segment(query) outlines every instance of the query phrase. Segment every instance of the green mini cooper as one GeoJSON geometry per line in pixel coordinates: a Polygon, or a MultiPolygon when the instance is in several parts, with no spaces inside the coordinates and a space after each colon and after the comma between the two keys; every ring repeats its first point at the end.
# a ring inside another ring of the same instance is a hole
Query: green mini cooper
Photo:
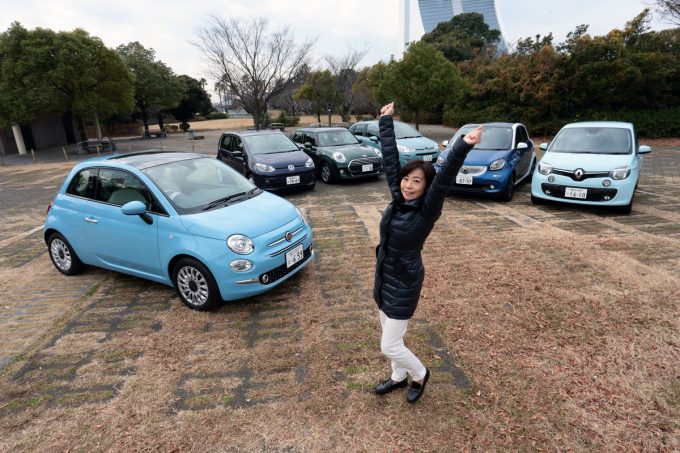
{"type": "Polygon", "coordinates": [[[353,179],[371,177],[377,177],[382,174],[384,170],[382,156],[380,150],[360,143],[356,137],[345,128],[335,127],[324,127],[320,128],[304,128],[295,130],[290,138],[296,143],[313,159],[322,181],[328,184],[344,179],[353,179]]]}

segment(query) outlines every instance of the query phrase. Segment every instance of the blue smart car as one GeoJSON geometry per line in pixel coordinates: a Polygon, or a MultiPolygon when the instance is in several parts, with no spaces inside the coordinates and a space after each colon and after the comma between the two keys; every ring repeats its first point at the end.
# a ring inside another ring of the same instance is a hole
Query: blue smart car
{"type": "Polygon", "coordinates": [[[312,232],[301,212],[288,201],[260,189],[227,165],[213,158],[193,153],[149,152],[89,160],[78,164],[73,168],[50,206],[44,226],[44,236],[51,259],[57,270],[66,275],[78,274],[88,264],[174,286],[181,300],[192,309],[209,310],[221,300],[233,300],[256,295],[269,290],[289,278],[313,259],[312,232]]]}
{"type": "MultiPolygon", "coordinates": [[[[450,193],[471,194],[477,194],[492,197],[507,202],[512,200],[516,186],[526,179],[530,177],[536,162],[536,157],[533,144],[524,125],[520,123],[506,123],[496,122],[483,124],[482,140],[468,154],[456,178],[455,182],[450,189],[450,193]]],[[[479,124],[467,124],[459,129],[450,140],[443,143],[446,148],[441,154],[435,165],[435,170],[439,171],[448,155],[451,145],[462,135],[466,134],[476,128],[479,124]]]]}
{"type": "Polygon", "coordinates": [[[651,148],[645,145],[639,146],[633,123],[594,121],[568,124],[561,129],[550,144],[541,144],[540,148],[546,151],[536,168],[532,179],[531,200],[536,204],[549,200],[577,204],[610,207],[625,214],[631,213],[634,196],[644,159],[642,155],[651,152],[651,148]]]}

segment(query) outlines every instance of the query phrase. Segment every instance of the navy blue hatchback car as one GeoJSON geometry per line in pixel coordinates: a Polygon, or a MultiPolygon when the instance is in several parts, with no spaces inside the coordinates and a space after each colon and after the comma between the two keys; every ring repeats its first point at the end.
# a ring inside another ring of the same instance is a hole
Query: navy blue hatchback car
{"type": "Polygon", "coordinates": [[[223,133],[219,141],[217,159],[226,163],[242,174],[258,187],[268,191],[274,191],[286,189],[304,188],[313,189],[316,183],[315,168],[313,160],[285,135],[279,131],[261,130],[223,133]]]}

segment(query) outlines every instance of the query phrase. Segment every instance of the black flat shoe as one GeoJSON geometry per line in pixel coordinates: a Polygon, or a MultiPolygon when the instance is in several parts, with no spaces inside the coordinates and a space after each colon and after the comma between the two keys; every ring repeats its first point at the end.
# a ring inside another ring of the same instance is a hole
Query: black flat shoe
{"type": "Polygon", "coordinates": [[[410,403],[414,403],[421,397],[424,392],[425,387],[429,379],[430,375],[430,370],[426,368],[426,374],[423,380],[422,384],[416,382],[412,382],[407,394],[407,401],[410,403]]]}
{"type": "Polygon", "coordinates": [[[407,386],[408,382],[408,377],[401,381],[395,382],[390,378],[385,381],[379,384],[375,388],[375,393],[379,395],[383,395],[388,393],[396,389],[403,388],[407,386]]]}

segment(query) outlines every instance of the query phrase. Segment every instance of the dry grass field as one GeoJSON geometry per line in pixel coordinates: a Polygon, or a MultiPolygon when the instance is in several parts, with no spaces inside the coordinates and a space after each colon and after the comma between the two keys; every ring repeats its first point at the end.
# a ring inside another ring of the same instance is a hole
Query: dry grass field
{"type": "Polygon", "coordinates": [[[0,452],[183,451],[271,452],[636,451],[680,451],[680,155],[677,150],[654,150],[631,216],[559,206],[532,206],[525,185],[508,205],[483,199],[452,197],[424,249],[426,278],[422,299],[405,340],[433,371],[425,396],[415,405],[407,404],[403,390],[378,398],[372,386],[389,375],[389,366],[379,351],[379,322],[371,293],[377,225],[389,197],[383,180],[331,186],[319,184],[314,191],[286,195],[307,214],[314,231],[316,260],[291,280],[263,296],[224,304],[216,312],[198,313],[183,307],[171,288],[118,274],[92,269],[72,280],[52,269],[39,232],[18,236],[44,213],[44,201],[52,197],[55,178],[66,173],[70,164],[40,165],[32,178],[0,166],[0,197],[4,227],[0,228],[0,325],[6,342],[23,337],[22,350],[0,372],[0,452]],[[39,326],[29,323],[42,316],[39,326]]]}

